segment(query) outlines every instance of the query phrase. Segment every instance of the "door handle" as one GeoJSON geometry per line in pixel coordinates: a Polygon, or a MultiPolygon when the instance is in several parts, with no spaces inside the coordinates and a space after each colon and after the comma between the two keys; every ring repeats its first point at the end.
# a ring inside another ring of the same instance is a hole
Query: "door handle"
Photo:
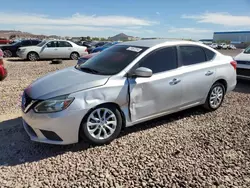
{"type": "Polygon", "coordinates": [[[212,75],[214,72],[213,71],[209,71],[204,75],[208,76],[212,75]]]}
{"type": "Polygon", "coordinates": [[[179,83],[180,82],[182,81],[179,79],[174,78],[174,79],[169,82],[170,85],[175,85],[179,83]]]}
{"type": "Polygon", "coordinates": [[[53,50],[57,50],[59,49],[55,49],[53,50]]]}

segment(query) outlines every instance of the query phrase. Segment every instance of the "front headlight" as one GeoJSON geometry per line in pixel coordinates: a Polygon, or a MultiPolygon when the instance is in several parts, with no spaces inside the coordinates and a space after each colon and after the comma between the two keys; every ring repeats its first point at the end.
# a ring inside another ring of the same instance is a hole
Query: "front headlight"
{"type": "Polygon", "coordinates": [[[27,49],[22,49],[19,51],[23,52],[27,49]]]}
{"type": "Polygon", "coordinates": [[[43,101],[42,101],[35,106],[34,111],[38,113],[45,113],[58,112],[64,110],[73,102],[74,98],[73,97],[69,97],[68,99],[68,95],[64,95],[66,96],[62,96],[53,98],[43,101]]]}

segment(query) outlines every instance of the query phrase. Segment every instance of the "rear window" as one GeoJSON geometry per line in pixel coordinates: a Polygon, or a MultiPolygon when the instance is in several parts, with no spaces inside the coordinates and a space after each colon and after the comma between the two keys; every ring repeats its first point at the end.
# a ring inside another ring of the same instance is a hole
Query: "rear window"
{"type": "Polygon", "coordinates": [[[203,49],[205,52],[207,59],[207,61],[209,61],[213,59],[215,56],[217,54],[212,51],[206,48],[203,48],[203,49]]]}
{"type": "Polygon", "coordinates": [[[146,47],[141,47],[122,45],[116,45],[112,47],[91,58],[79,67],[79,69],[84,68],[94,69],[94,70],[98,71],[98,74],[107,75],[113,75],[118,73],[124,69],[127,66],[137,57],[147,49],[146,47]]]}

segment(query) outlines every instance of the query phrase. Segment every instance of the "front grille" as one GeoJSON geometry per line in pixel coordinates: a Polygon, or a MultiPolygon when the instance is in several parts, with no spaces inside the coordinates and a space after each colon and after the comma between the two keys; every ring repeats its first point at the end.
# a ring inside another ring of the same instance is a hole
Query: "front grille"
{"type": "Polygon", "coordinates": [[[55,132],[51,131],[44,130],[40,130],[45,137],[50,140],[59,141],[63,141],[55,132]]]}
{"type": "Polygon", "coordinates": [[[250,69],[245,69],[237,68],[237,75],[248,76],[250,76],[250,69]]]}
{"type": "Polygon", "coordinates": [[[238,64],[250,65],[250,61],[237,61],[237,65],[238,64]]]}

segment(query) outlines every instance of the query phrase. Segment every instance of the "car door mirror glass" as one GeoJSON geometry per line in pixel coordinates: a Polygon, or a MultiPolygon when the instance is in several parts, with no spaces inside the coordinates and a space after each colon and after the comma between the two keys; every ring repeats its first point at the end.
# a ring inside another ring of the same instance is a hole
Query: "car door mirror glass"
{"type": "Polygon", "coordinates": [[[153,73],[151,69],[144,67],[140,67],[138,68],[134,71],[134,72],[133,76],[140,77],[151,77],[153,73]]]}

